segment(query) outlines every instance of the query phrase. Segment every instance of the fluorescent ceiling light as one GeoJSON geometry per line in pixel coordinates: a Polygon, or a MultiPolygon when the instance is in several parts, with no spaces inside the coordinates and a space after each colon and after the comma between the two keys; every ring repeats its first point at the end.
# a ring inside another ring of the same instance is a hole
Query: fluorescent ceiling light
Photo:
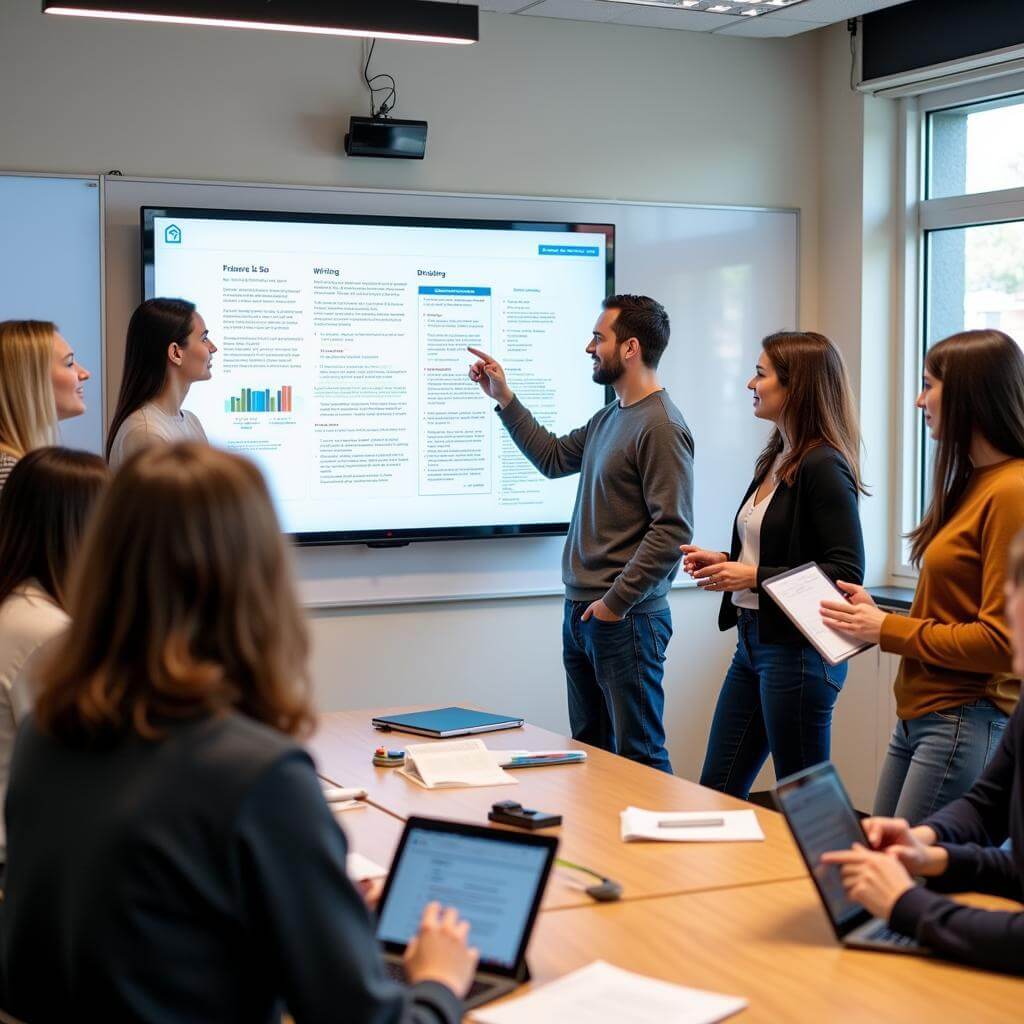
{"type": "Polygon", "coordinates": [[[42,12],[56,15],[316,34],[458,44],[469,44],[479,40],[479,9],[477,5],[434,2],[430,0],[349,0],[343,4],[335,0],[42,0],[42,12]]]}
{"type": "Polygon", "coordinates": [[[691,12],[712,13],[729,17],[746,17],[767,16],[781,9],[805,2],[807,0],[732,0],[728,3],[721,0],[600,0],[600,2],[618,5],[636,5],[691,12]]]}

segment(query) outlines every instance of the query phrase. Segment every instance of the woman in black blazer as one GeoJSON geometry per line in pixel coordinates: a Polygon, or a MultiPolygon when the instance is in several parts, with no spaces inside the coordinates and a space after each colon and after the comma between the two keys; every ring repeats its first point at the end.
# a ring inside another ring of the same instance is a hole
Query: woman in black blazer
{"type": "Polygon", "coordinates": [[[857,501],[864,489],[859,477],[859,432],[847,373],[840,353],[826,337],[812,332],[781,332],[767,337],[748,388],[753,392],[754,416],[776,424],[734,522],[730,553],[683,545],[684,568],[703,589],[723,592],[719,629],[738,627],[738,645],[717,703],[700,783],[744,799],[770,752],[778,779],[829,758],[831,713],[846,676],[846,665],[829,666],[760,587],[766,579],[807,562],[816,562],[830,579],[861,583],[865,558],[857,501]]]}

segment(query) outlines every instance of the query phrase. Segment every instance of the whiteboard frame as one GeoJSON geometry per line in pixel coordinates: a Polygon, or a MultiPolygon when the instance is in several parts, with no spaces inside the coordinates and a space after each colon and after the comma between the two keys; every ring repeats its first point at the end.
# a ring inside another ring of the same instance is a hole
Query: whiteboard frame
{"type": "MultiPolygon", "coordinates": [[[[507,201],[581,206],[611,204],[628,207],[793,215],[795,221],[794,309],[797,327],[801,318],[802,214],[800,208],[727,204],[710,204],[626,199],[612,196],[554,196],[319,185],[249,181],[235,181],[100,174],[101,200],[100,239],[105,253],[107,215],[106,184],[189,186],[313,193],[450,200],[507,201]]],[[[318,554],[345,548],[362,551],[358,544],[293,549],[302,605],[309,610],[321,610],[546,597],[565,594],[563,585],[495,591],[485,589],[452,593],[422,593],[398,596],[334,597],[323,595],[325,582],[303,571],[318,554]]],[[[103,300],[101,305],[103,338],[108,336],[108,310],[106,300],[106,263],[101,261],[103,300]]],[[[487,544],[504,541],[555,540],[551,538],[487,538],[487,544]]],[[[688,589],[695,585],[686,577],[674,580],[673,589],[688,589]]],[[[375,554],[402,553],[408,548],[378,549],[375,554]]],[[[416,542],[421,550],[426,543],[435,543],[449,549],[452,541],[416,542]]],[[[459,544],[475,544],[477,540],[464,540],[459,544]]]]}
{"type": "Polygon", "coordinates": [[[108,421],[108,410],[106,398],[106,331],[107,315],[106,311],[105,222],[105,207],[104,174],[85,174],[24,170],[0,170],[0,177],[17,177],[26,178],[75,180],[90,183],[95,183],[98,190],[98,239],[99,251],[98,256],[99,278],[97,283],[99,302],[99,326],[100,341],[98,382],[100,394],[100,415],[104,442],[108,421]]]}

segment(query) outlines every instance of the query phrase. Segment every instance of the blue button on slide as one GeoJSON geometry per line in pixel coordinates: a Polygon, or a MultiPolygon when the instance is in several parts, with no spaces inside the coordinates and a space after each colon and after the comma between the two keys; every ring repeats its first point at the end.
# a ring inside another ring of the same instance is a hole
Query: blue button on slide
{"type": "Polygon", "coordinates": [[[438,295],[443,296],[447,295],[462,296],[466,295],[475,296],[491,296],[491,288],[487,287],[438,286],[420,286],[418,291],[420,295],[438,295]]]}
{"type": "Polygon", "coordinates": [[[538,255],[563,256],[578,256],[595,257],[599,256],[600,251],[598,247],[592,246],[550,245],[542,244],[538,246],[538,255]]]}

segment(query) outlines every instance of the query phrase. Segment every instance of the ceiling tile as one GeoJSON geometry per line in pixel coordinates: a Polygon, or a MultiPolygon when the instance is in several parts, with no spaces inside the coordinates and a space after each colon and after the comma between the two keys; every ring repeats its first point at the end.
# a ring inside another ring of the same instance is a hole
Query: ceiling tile
{"type": "Polygon", "coordinates": [[[769,17],[773,20],[778,19],[814,22],[820,25],[831,24],[878,10],[899,5],[906,0],[804,0],[804,2],[773,12],[769,17]]]}
{"type": "Polygon", "coordinates": [[[734,22],[735,18],[717,14],[641,6],[634,4],[607,4],[612,8],[623,13],[616,15],[614,21],[615,25],[623,25],[664,28],[695,31],[710,31],[718,27],[734,22]]]}
{"type": "Polygon", "coordinates": [[[521,10],[529,4],[532,0],[479,0],[479,8],[481,12],[496,13],[515,13],[521,10]]]}
{"type": "Polygon", "coordinates": [[[781,20],[776,14],[752,18],[747,18],[742,21],[731,19],[732,24],[715,30],[715,34],[721,35],[768,38],[792,36],[803,32],[823,28],[822,24],[817,22],[796,21],[792,19],[781,20]]]}
{"type": "MultiPolygon", "coordinates": [[[[475,0],[481,13],[517,13],[532,2],[532,0],[475,0]]],[[[460,3],[462,0],[433,0],[433,2],[460,3]]]]}
{"type": "Polygon", "coordinates": [[[597,0],[543,0],[538,4],[522,11],[524,15],[602,22],[612,21],[619,13],[618,5],[602,3],[597,0]]]}

